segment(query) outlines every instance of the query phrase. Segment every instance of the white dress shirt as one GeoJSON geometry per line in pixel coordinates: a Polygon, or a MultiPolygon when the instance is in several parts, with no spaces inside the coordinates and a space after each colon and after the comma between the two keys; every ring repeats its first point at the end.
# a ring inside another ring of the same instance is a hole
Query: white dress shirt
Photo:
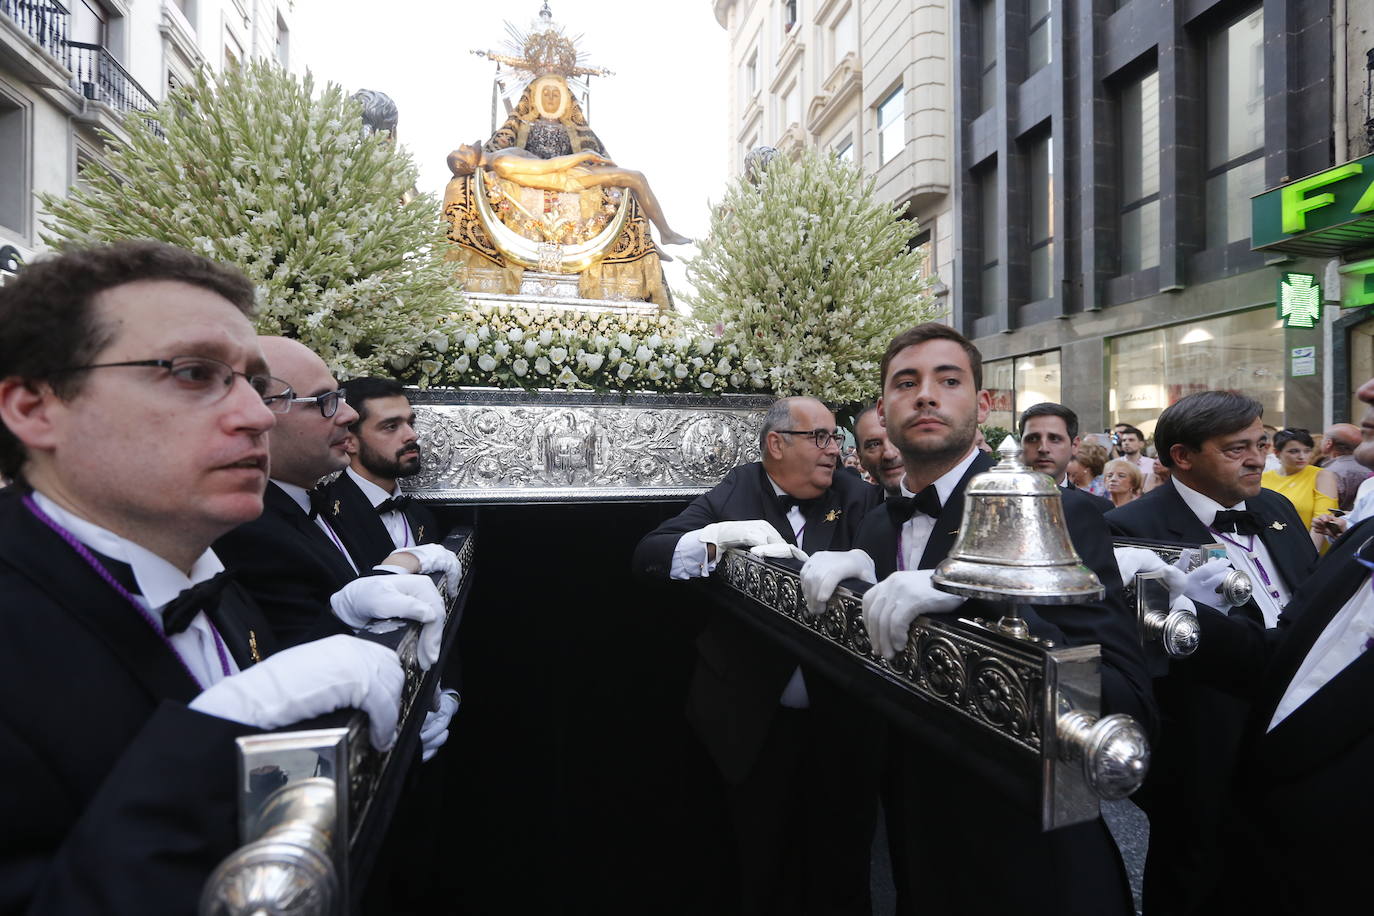
{"type": "Polygon", "coordinates": [[[1370,477],[1361,483],[1357,491],[1356,498],[1351,510],[1346,517],[1349,526],[1353,526],[1374,514],[1374,477],[1370,477]]]}
{"type": "MultiPolygon", "coordinates": [[[[401,510],[394,509],[379,516],[397,549],[414,546],[416,542],[405,514],[401,510]]],[[[374,508],[389,498],[401,495],[402,491],[398,485],[395,493],[389,493],[380,486],[358,474],[350,467],[345,470],[374,508]]]]}
{"type": "Polygon", "coordinates": [[[1270,731],[1363,653],[1374,634],[1374,593],[1369,586],[1369,575],[1355,593],[1333,617],[1313,644],[1284,693],[1268,726],[1270,731]]]}
{"type": "MultiPolygon", "coordinates": [[[[898,569],[903,570],[917,570],[937,520],[921,512],[915,512],[910,519],[902,526],[899,537],[898,569]]],[[[979,453],[974,447],[960,463],[936,480],[934,484],[942,506],[947,504],[955,488],[979,453]]],[[[900,486],[902,497],[912,497],[916,495],[907,486],[906,476],[903,476],[900,486]]]]}
{"type": "MultiPolygon", "coordinates": [[[[188,576],[166,560],[143,547],[67,511],[40,492],[34,491],[33,500],[46,514],[88,548],[106,557],[129,565],[138,588],[134,598],[151,616],[161,629],[163,608],[184,590],[211,578],[225,568],[211,549],[207,549],[194,563],[188,576]]],[[[221,661],[218,638],[207,616],[201,611],[185,630],[166,639],[204,689],[226,677],[221,661]]],[[[224,654],[231,676],[240,670],[226,648],[224,654]]],[[[127,613],[136,614],[135,609],[129,608],[127,613]]]]}
{"type": "MultiPolygon", "coordinates": [[[[1290,591],[1260,536],[1249,536],[1232,533],[1213,533],[1224,547],[1233,568],[1244,571],[1250,576],[1254,587],[1253,598],[1263,614],[1266,627],[1275,627],[1279,615],[1290,599],[1290,591]],[[1265,584],[1266,572],[1269,584],[1265,584]]],[[[1217,512],[1229,509],[1239,511],[1247,509],[1244,500],[1230,507],[1223,506],[1214,500],[1188,487],[1175,476],[1171,480],[1181,497],[1203,526],[1211,530],[1217,512]]]]}

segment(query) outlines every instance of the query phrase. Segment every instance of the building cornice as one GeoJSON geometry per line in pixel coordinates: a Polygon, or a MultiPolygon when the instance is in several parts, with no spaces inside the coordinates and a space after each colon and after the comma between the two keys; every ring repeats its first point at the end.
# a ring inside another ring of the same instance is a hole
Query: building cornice
{"type": "Polygon", "coordinates": [[[159,28],[160,34],[183,58],[193,68],[198,67],[204,63],[205,59],[197,44],[194,31],[182,12],[171,0],[163,0],[159,28]]]}
{"type": "Polygon", "coordinates": [[[862,88],[862,72],[856,52],[848,52],[835,67],[820,92],[810,103],[807,114],[807,129],[816,134],[854,97],[860,93],[862,88]]]}
{"type": "Polygon", "coordinates": [[[795,66],[805,52],[805,43],[795,37],[800,28],[794,28],[780,51],[777,62],[776,74],[769,87],[769,92],[774,95],[778,94],[788,78],[794,73],[795,66]]]}

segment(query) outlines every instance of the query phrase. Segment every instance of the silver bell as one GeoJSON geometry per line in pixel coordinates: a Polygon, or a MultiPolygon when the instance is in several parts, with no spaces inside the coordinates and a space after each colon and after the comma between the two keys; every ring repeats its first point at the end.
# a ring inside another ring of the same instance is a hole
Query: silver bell
{"type": "Polygon", "coordinates": [[[966,487],[964,513],[958,537],[947,558],[937,566],[931,581],[944,591],[968,597],[1014,603],[1071,604],[1100,599],[1106,592],[1096,574],[1083,565],[1068,536],[1058,484],[1046,475],[1028,468],[1020,459],[1021,449],[1014,437],[1008,436],[997,449],[1002,460],[993,468],[973,478],[966,487]]]}

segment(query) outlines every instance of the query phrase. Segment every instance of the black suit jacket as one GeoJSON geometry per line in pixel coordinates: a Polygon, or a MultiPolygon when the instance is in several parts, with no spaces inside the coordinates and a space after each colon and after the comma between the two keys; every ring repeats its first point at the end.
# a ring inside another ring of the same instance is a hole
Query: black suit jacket
{"type": "MultiPolygon", "coordinates": [[[[1200,521],[1170,481],[1107,514],[1107,521],[1113,532],[1121,536],[1196,545],[1218,542],[1218,536],[1210,532],[1200,521]]],[[[1259,536],[1275,563],[1291,595],[1306,578],[1316,562],[1317,554],[1307,530],[1289,500],[1274,491],[1262,489],[1256,497],[1246,500],[1246,507],[1260,517],[1265,526],[1259,536]],[[1283,525],[1281,529],[1272,528],[1273,523],[1283,525]]],[[[1253,601],[1235,611],[1255,622],[1263,624],[1262,613],[1253,601]]]]}
{"type": "Polygon", "coordinates": [[[1097,495],[1078,487],[1071,483],[1069,483],[1061,487],[1061,489],[1074,491],[1087,497],[1091,505],[1104,515],[1108,512],[1112,511],[1115,507],[1114,503],[1109,499],[1097,495]]]}
{"type": "MultiPolygon", "coordinates": [[[[726,610],[714,611],[697,642],[699,657],[688,698],[688,716],[727,780],[738,783],[751,769],[778,708],[779,699],[798,663],[797,656],[770,642],[726,610]]],[[[762,519],[768,521],[789,544],[797,542],[785,514],[781,511],[761,463],[756,462],[732,469],[719,484],[641,540],[634,554],[633,567],[638,575],[665,580],[670,576],[674,549],[683,535],[719,521],[762,519]]],[[[850,549],[863,516],[878,500],[876,489],[851,474],[835,473],[831,488],[806,511],[801,546],[807,552],[850,549]]],[[[809,683],[821,675],[803,669],[809,683]]]]}
{"type": "MultiPolygon", "coordinates": [[[[21,505],[17,486],[0,491],[0,799],[0,913],[193,913],[203,882],[237,842],[235,738],[257,730],[189,710],[187,705],[201,690],[158,634],[65,543],[21,505]]],[[[241,669],[251,665],[249,630],[264,657],[274,648],[269,628],[246,594],[230,585],[213,620],[241,669]]]]}
{"type": "MultiPolygon", "coordinates": [[[[243,524],[214,543],[215,553],[261,608],[281,644],[293,645],[334,633],[350,632],[330,613],[329,596],[359,576],[343,554],[285,491],[269,481],[264,498],[264,513],[256,520],[243,524]]],[[[371,567],[360,567],[363,575],[369,574],[371,567]]]]}
{"type": "Polygon", "coordinates": [[[1363,911],[1368,905],[1358,878],[1368,866],[1370,824],[1374,823],[1374,796],[1368,789],[1374,755],[1374,651],[1363,652],[1271,731],[1267,727],[1287,688],[1316,640],[1358,589],[1369,587],[1369,572],[1351,557],[1374,536],[1374,519],[1353,527],[1324,557],[1281,616],[1277,627],[1264,631],[1206,608],[1200,609],[1201,639],[1196,655],[1174,664],[1196,670],[1198,676],[1250,699],[1251,711],[1236,760],[1235,786],[1225,832],[1226,868],[1211,912],[1308,914],[1363,911]]]}
{"type": "MultiPolygon", "coordinates": [[[[394,551],[394,544],[374,506],[346,471],[325,487],[330,523],[360,570],[366,570],[379,563],[394,551]]],[[[438,543],[441,539],[437,522],[429,509],[412,500],[403,511],[417,544],[438,543]]]]}
{"type": "MultiPolygon", "coordinates": [[[[1125,872],[1113,841],[1101,819],[1043,834],[1037,817],[1009,805],[961,766],[960,761],[910,739],[894,742],[894,773],[886,800],[900,912],[979,913],[1129,914],[1132,910],[1125,872]]],[[[1022,613],[1032,631],[1064,645],[1100,644],[1102,660],[1102,714],[1128,713],[1151,732],[1156,718],[1149,680],[1133,617],[1122,602],[1120,580],[1104,518],[1082,492],[1061,491],[1064,514],[1075,549],[1108,589],[1105,599],[1087,604],[1023,606],[1022,613]]],[[[979,454],[945,503],[918,566],[932,569],[949,554],[963,521],[967,481],[996,464],[991,455],[979,454]]],[[[880,580],[895,572],[900,528],[881,507],[867,515],[855,543],[872,557],[880,580]]],[[[970,600],[953,613],[958,617],[1000,617],[1003,610],[987,602],[970,600]]]]}

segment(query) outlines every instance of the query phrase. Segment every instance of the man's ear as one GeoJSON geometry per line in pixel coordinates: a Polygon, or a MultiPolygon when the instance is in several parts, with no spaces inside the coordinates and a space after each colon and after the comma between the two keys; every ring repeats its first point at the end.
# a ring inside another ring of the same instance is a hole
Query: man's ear
{"type": "Polygon", "coordinates": [[[989,391],[985,389],[980,389],[977,396],[978,410],[977,421],[980,425],[985,422],[991,410],[991,396],[989,391]]]}
{"type": "Polygon", "coordinates": [[[881,426],[886,429],[885,413],[884,408],[884,399],[880,396],[876,404],[876,412],[879,418],[881,426]]]}
{"type": "Polygon", "coordinates": [[[1188,447],[1180,443],[1176,443],[1170,447],[1169,455],[1173,463],[1173,469],[1179,470],[1190,471],[1192,466],[1192,452],[1188,447]]]}
{"type": "Polygon", "coordinates": [[[770,431],[767,435],[765,441],[767,456],[775,460],[781,460],[783,451],[782,446],[782,435],[776,432],[770,431]]]}
{"type": "Polygon", "coordinates": [[[64,405],[47,383],[31,381],[13,376],[0,380],[0,421],[27,449],[50,450],[56,446],[59,432],[56,424],[64,405]]]}

